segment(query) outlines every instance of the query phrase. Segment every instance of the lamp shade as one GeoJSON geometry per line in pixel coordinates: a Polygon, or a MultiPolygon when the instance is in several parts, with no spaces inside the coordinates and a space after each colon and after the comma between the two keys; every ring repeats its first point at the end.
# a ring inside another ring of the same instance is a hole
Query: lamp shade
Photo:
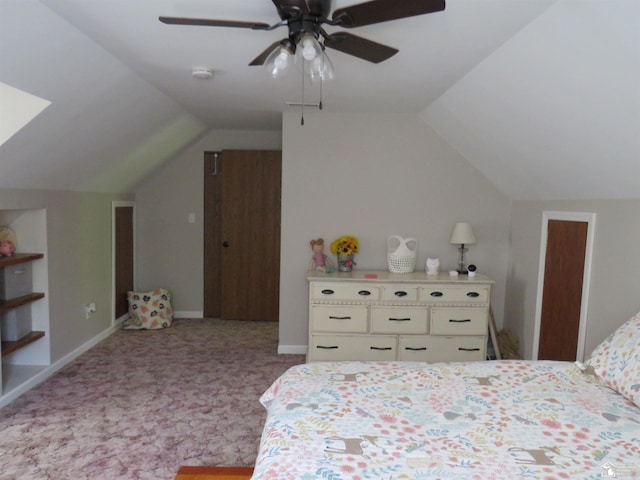
{"type": "Polygon", "coordinates": [[[476,244],[476,238],[473,232],[472,226],[466,222],[460,222],[455,225],[450,238],[450,243],[459,245],[466,244],[464,245],[472,244],[476,244]]]}

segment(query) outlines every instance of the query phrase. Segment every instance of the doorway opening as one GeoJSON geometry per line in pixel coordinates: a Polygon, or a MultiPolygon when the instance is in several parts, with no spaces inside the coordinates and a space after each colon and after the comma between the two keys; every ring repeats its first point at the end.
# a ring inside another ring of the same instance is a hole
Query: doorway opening
{"type": "Polygon", "coordinates": [[[122,322],[128,315],[128,307],[127,292],[135,290],[135,262],[136,241],[135,236],[135,202],[127,201],[112,201],[112,277],[113,281],[112,290],[112,325],[116,325],[122,322]]]}

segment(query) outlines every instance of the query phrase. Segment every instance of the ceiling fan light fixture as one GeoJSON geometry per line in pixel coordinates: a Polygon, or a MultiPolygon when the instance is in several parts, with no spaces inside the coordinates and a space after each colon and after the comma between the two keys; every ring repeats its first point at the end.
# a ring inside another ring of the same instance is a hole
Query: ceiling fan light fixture
{"type": "Polygon", "coordinates": [[[312,82],[323,81],[323,82],[335,79],[335,72],[332,63],[326,53],[322,51],[322,54],[309,63],[309,75],[312,81],[312,82]]]}
{"type": "Polygon", "coordinates": [[[298,40],[296,48],[295,60],[297,65],[312,82],[331,80],[336,76],[331,62],[326,54],[323,46],[313,34],[309,33],[303,33],[298,40]]]}
{"type": "Polygon", "coordinates": [[[298,41],[296,50],[297,56],[298,61],[303,61],[310,62],[322,54],[322,47],[316,38],[310,33],[303,33],[300,37],[298,41]]]}
{"type": "Polygon", "coordinates": [[[308,34],[304,34],[299,44],[302,56],[306,61],[312,61],[318,57],[321,51],[321,47],[315,38],[308,34]]]}
{"type": "Polygon", "coordinates": [[[293,62],[294,51],[293,46],[290,41],[287,39],[281,42],[268,56],[264,63],[265,68],[274,79],[284,78],[290,70],[290,66],[293,62]]]}

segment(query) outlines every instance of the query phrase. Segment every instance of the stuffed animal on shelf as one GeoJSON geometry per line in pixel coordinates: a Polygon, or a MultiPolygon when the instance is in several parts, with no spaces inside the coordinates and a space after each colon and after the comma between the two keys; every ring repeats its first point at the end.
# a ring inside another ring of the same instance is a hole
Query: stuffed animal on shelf
{"type": "Polygon", "coordinates": [[[16,236],[14,232],[9,227],[5,226],[0,226],[0,256],[10,256],[14,254],[17,242],[16,236]]]}
{"type": "Polygon", "coordinates": [[[314,270],[323,272],[330,273],[334,271],[334,265],[332,261],[324,252],[324,238],[318,238],[310,241],[310,245],[313,252],[313,255],[310,263],[309,270],[314,270]]]}

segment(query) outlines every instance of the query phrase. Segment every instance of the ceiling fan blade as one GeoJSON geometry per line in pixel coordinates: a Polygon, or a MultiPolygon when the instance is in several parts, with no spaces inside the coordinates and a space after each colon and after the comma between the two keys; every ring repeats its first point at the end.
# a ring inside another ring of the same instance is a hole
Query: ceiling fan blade
{"type": "Polygon", "coordinates": [[[251,66],[259,66],[263,65],[270,53],[279,45],[280,45],[281,41],[276,41],[261,53],[253,60],[248,64],[251,66]]]}
{"type": "Polygon", "coordinates": [[[445,9],[445,0],[373,0],[366,2],[342,8],[335,10],[332,17],[333,22],[342,27],[349,28],[358,27],[393,20],[437,12],[445,9]]]}
{"type": "Polygon", "coordinates": [[[232,21],[228,20],[206,19],[194,18],[172,17],[160,16],[159,21],[166,24],[177,25],[202,26],[227,27],[238,28],[246,28],[256,30],[267,30],[270,26],[268,23],[256,22],[232,21]]]}
{"type": "Polygon", "coordinates": [[[396,54],[400,50],[345,32],[338,32],[331,35],[327,35],[324,39],[324,46],[358,57],[373,63],[379,63],[387,59],[396,54]]]}

